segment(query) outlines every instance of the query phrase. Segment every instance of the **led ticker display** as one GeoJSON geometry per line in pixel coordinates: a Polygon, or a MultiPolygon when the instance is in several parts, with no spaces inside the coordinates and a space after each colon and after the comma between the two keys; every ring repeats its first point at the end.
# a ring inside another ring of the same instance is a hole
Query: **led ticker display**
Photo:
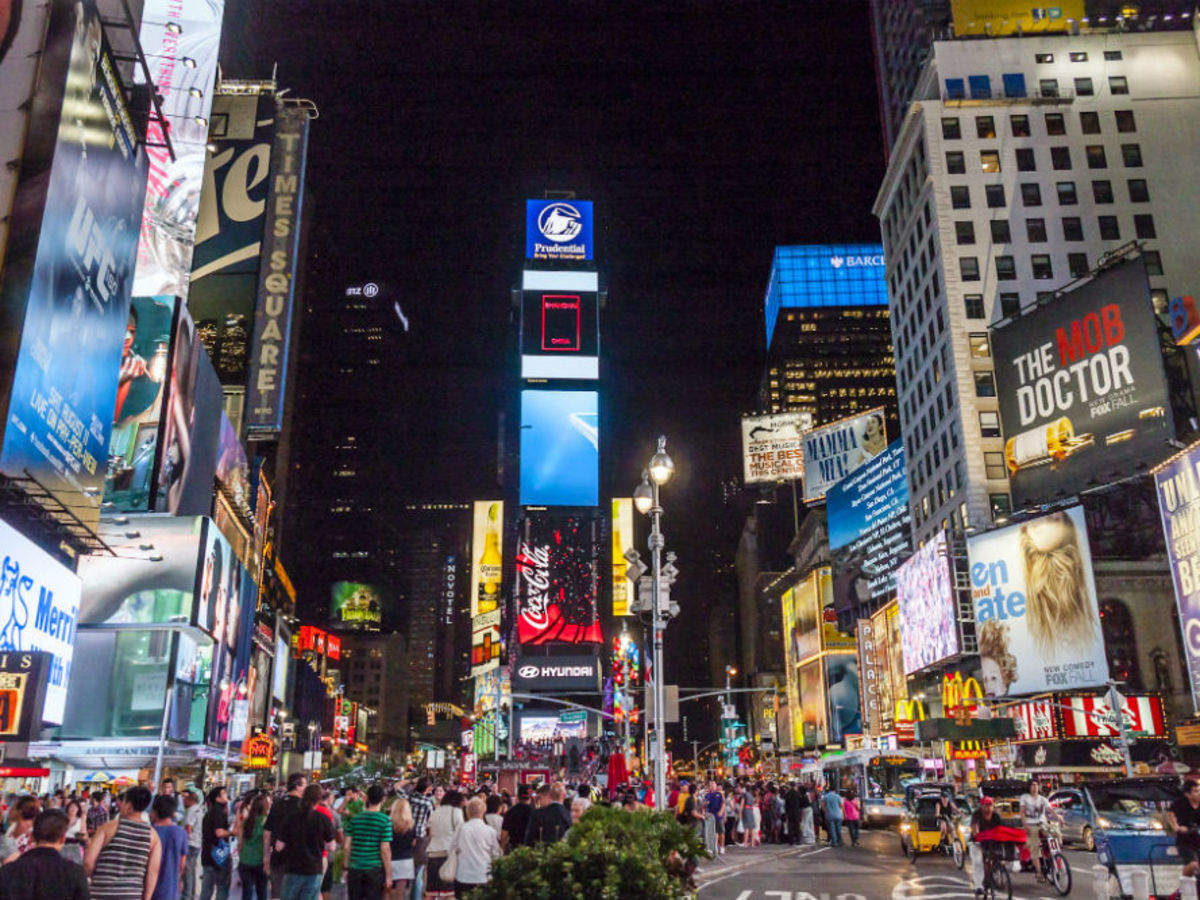
{"type": "Polygon", "coordinates": [[[593,272],[558,271],[531,271],[523,273],[522,328],[522,377],[528,379],[578,379],[593,380],[598,377],[598,324],[597,275],[593,272]]]}
{"type": "Polygon", "coordinates": [[[594,506],[598,505],[599,445],[598,393],[594,391],[523,390],[521,394],[520,479],[520,504],[527,506],[594,506]]]}

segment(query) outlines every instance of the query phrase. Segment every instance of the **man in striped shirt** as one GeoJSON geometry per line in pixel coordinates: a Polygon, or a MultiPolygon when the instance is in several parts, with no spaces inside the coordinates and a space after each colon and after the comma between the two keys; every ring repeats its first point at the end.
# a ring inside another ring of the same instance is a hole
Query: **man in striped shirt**
{"type": "Polygon", "coordinates": [[[381,784],[372,784],[366,792],[366,809],[346,822],[344,826],[345,840],[344,845],[347,861],[347,886],[348,900],[382,900],[383,891],[392,889],[390,844],[393,835],[390,818],[380,810],[385,794],[381,784]]]}

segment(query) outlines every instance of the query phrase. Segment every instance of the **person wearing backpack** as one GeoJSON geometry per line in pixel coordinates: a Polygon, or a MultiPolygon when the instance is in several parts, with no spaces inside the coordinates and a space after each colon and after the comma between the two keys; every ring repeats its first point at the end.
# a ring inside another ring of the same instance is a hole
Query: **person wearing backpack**
{"type": "Polygon", "coordinates": [[[201,887],[199,900],[227,900],[230,888],[232,868],[230,837],[231,833],[228,815],[228,797],[225,787],[219,786],[210,790],[206,798],[207,809],[202,821],[201,850],[201,887]]]}

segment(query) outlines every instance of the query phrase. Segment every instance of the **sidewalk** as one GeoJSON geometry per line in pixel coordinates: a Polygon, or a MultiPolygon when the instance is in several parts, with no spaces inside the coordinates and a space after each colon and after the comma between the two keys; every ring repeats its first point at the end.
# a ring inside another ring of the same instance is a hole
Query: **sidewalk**
{"type": "Polygon", "coordinates": [[[717,877],[726,875],[782,857],[814,851],[826,845],[821,842],[814,844],[789,845],[785,844],[769,844],[746,848],[734,847],[727,849],[726,853],[700,862],[695,877],[697,884],[702,885],[707,881],[717,877]]]}

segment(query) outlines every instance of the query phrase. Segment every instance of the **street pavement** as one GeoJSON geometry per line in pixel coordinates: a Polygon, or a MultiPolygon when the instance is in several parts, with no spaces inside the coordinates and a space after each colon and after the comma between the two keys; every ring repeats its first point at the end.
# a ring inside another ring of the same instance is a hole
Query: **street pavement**
{"type": "MultiPolygon", "coordinates": [[[[796,848],[769,845],[757,848],[731,848],[723,855],[703,863],[698,876],[699,900],[918,900],[947,900],[973,897],[968,871],[959,871],[948,856],[924,854],[914,863],[901,855],[895,830],[865,830],[860,847],[829,848],[822,843],[796,848]]],[[[1095,854],[1071,850],[1065,852],[1073,873],[1072,897],[1094,898],[1092,866],[1096,865],[1095,854]]],[[[1028,899],[1058,897],[1052,889],[1036,882],[1032,874],[1013,875],[1014,898],[1028,899]]]]}

